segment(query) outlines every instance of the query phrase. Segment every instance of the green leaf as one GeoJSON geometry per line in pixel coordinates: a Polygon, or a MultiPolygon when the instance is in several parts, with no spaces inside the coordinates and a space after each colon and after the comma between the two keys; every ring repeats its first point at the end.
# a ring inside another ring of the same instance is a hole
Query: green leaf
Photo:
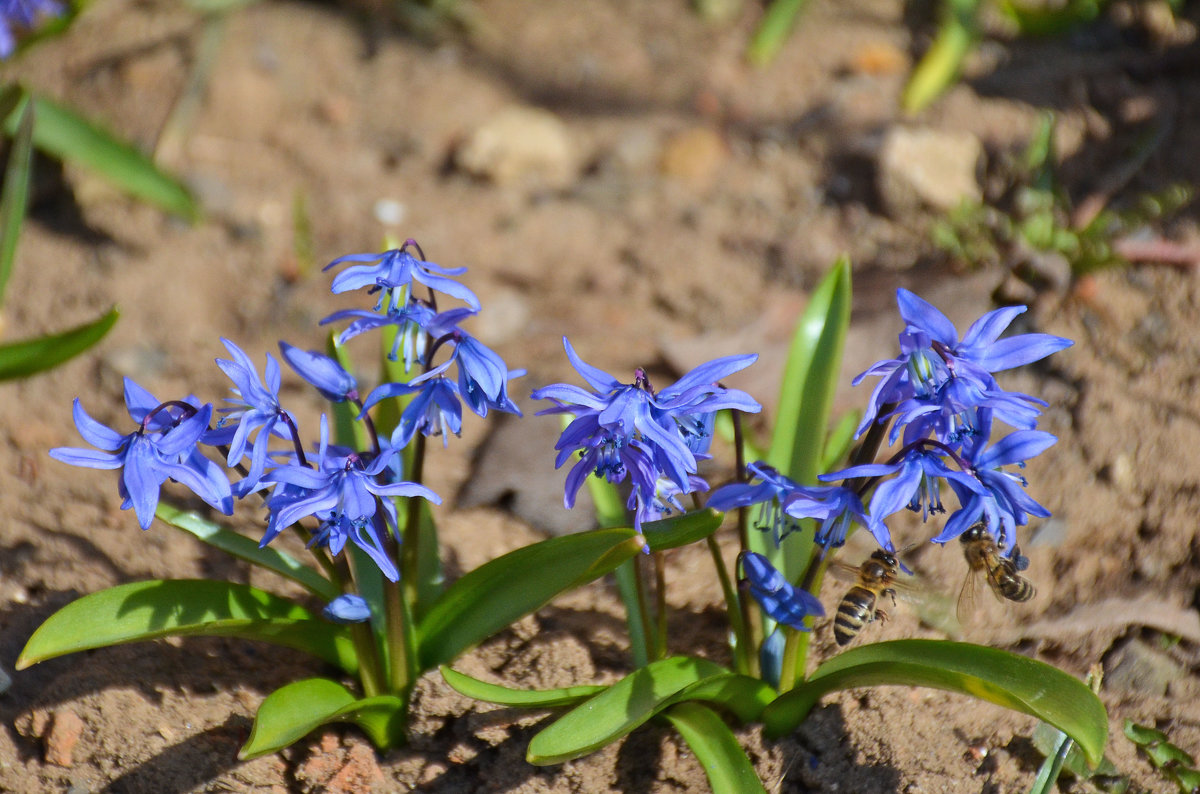
{"type": "MultiPolygon", "coordinates": [[[[1094,770],[1089,770],[1086,760],[1076,744],[1072,742],[1066,756],[1063,771],[1082,779],[1098,776],[1113,778],[1119,777],[1119,771],[1106,755],[1094,770]]],[[[1049,758],[1055,754],[1059,739],[1065,734],[1042,721],[1034,730],[1031,736],[1031,740],[1035,748],[1043,755],[1049,758]]]]}
{"type": "Polygon", "coordinates": [[[73,652],[170,636],[228,636],[270,642],[306,652],[355,674],[358,666],[347,628],[324,621],[293,602],[246,585],[206,580],[154,580],[117,586],[79,598],[51,615],[32,635],[16,663],[17,669],[73,652]]]}
{"type": "Polygon", "coordinates": [[[854,410],[842,414],[829,434],[823,450],[819,466],[822,472],[828,472],[839,466],[846,456],[853,441],[854,433],[862,417],[860,411],[854,410]]]}
{"type": "Polygon", "coordinates": [[[680,547],[707,538],[720,527],[724,515],[711,509],[705,509],[643,524],[642,533],[651,551],[660,551],[680,547]]]}
{"type": "Polygon", "coordinates": [[[83,352],[101,340],[113,326],[119,316],[118,310],[114,308],[96,320],[61,333],[4,345],[0,345],[0,380],[22,378],[50,369],[83,352]]]}
{"type": "MultiPolygon", "coordinates": [[[[849,323],[851,304],[851,273],[849,260],[842,256],[834,265],[815,290],[795,330],[783,378],[778,412],[767,462],[800,484],[815,484],[827,436],[833,400],[841,370],[844,342],[849,323]]],[[[751,533],[751,550],[767,556],[789,581],[797,581],[811,555],[812,532],[795,532],[778,548],[771,540],[769,533],[751,533]]]]}
{"type": "Polygon", "coordinates": [[[576,704],[605,690],[607,686],[597,685],[582,685],[550,690],[520,690],[478,680],[443,665],[440,670],[447,684],[462,695],[481,701],[512,707],[533,708],[551,708],[576,704]]]}
{"type": "Polygon", "coordinates": [[[763,711],[763,718],[768,736],[777,737],[795,729],[822,695],[851,688],[886,685],[924,686],[965,694],[1038,717],[1074,739],[1093,765],[1101,761],[1108,730],[1107,716],[1101,702],[1083,682],[1047,664],[1005,651],[971,644],[929,640],[900,640],[864,645],[845,652],[820,665],[810,679],[780,697],[763,711]]]}
{"type": "Polygon", "coordinates": [[[309,678],[283,686],[266,697],[258,709],[249,739],[239,752],[238,759],[247,760],[281,750],[302,738],[319,726],[333,722],[350,722],[361,727],[376,747],[382,749],[393,747],[402,742],[406,715],[405,702],[391,694],[360,699],[357,695],[338,682],[324,678],[309,678]]]}
{"type": "MultiPolygon", "coordinates": [[[[72,161],[95,172],[128,194],[190,221],[198,219],[199,209],[190,193],[178,180],[159,169],[150,158],[98,125],[80,116],[68,108],[43,97],[33,97],[34,108],[37,120],[33,134],[33,144],[54,158],[72,161]]],[[[7,134],[13,135],[17,127],[11,117],[6,127],[7,134]]]]}
{"type": "Polygon", "coordinates": [[[774,59],[792,31],[801,12],[807,4],[809,0],[774,0],[768,8],[748,47],[747,58],[755,66],[764,66],[774,59]]]}
{"type": "Polygon", "coordinates": [[[11,273],[20,232],[26,213],[31,166],[32,142],[34,115],[32,104],[19,88],[11,86],[0,95],[0,115],[6,118],[12,113],[15,106],[20,105],[16,122],[16,134],[5,172],[3,190],[0,196],[0,299],[1,303],[11,273]]]}
{"type": "Polygon", "coordinates": [[[694,702],[682,702],[674,705],[664,711],[662,716],[669,721],[692,750],[703,767],[714,794],[753,794],[758,791],[767,794],[752,764],[733,733],[720,717],[709,708],[694,702]]]}
{"type": "Polygon", "coordinates": [[[286,553],[270,547],[261,547],[254,540],[204,518],[193,512],[181,510],[164,502],[160,502],[155,515],[167,524],[190,534],[210,545],[227,553],[271,571],[300,584],[325,601],[331,601],[342,593],[336,586],[311,567],[300,562],[286,553]]]}
{"type": "Polygon", "coordinates": [[[635,671],[607,689],[581,704],[538,733],[530,742],[527,752],[527,760],[534,765],[550,765],[580,757],[615,741],[631,732],[660,711],[675,702],[672,698],[687,688],[712,676],[728,674],[727,670],[708,660],[685,657],[671,657],[648,665],[635,671]]]}
{"type": "Polygon", "coordinates": [[[980,0],[943,0],[944,16],[935,40],[914,69],[902,94],[901,105],[905,113],[914,114],[922,110],[943,93],[958,77],[964,60],[974,46],[978,36],[977,14],[981,4],[980,0]]]}
{"type": "Polygon", "coordinates": [[[479,567],[460,578],[434,603],[417,627],[419,655],[422,671],[450,662],[461,653],[517,620],[541,607],[557,595],[598,578],[642,550],[644,539],[631,528],[612,528],[580,533],[549,539],[514,550],[479,567]]]}

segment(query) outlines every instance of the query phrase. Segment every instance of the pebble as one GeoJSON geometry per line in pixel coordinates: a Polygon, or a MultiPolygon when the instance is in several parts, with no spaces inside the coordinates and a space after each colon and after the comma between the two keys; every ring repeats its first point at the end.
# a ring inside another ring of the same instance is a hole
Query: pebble
{"type": "Polygon", "coordinates": [[[503,186],[524,185],[549,188],[565,188],[575,181],[578,165],[575,149],[566,125],[554,114],[544,109],[520,106],[510,106],[493,115],[476,128],[455,154],[455,165],[465,172],[503,186]]]}
{"type": "Polygon", "coordinates": [[[981,142],[972,133],[900,126],[896,125],[887,130],[880,147],[877,176],[879,192],[892,217],[907,217],[927,207],[943,211],[954,209],[964,200],[980,200],[982,195],[976,174],[984,154],[981,142]]]}
{"type": "Polygon", "coordinates": [[[70,709],[63,708],[55,711],[49,731],[45,737],[45,759],[47,763],[65,767],[73,766],[73,751],[85,727],[81,718],[70,709]]]}
{"type": "Polygon", "coordinates": [[[660,161],[660,171],[664,176],[678,180],[697,192],[704,192],[714,186],[719,169],[729,157],[729,149],[721,135],[711,127],[694,127],[671,137],[665,144],[660,161]]]}
{"type": "Polygon", "coordinates": [[[1187,675],[1187,671],[1165,653],[1138,639],[1132,639],[1111,652],[1105,660],[1105,669],[1104,681],[1106,688],[1118,691],[1148,693],[1164,697],[1171,682],[1180,680],[1187,675]]]}
{"type": "Polygon", "coordinates": [[[382,224],[390,226],[400,226],[407,217],[407,208],[405,204],[393,199],[380,199],[373,205],[373,214],[376,220],[382,224]]]}
{"type": "Polygon", "coordinates": [[[11,677],[4,668],[0,667],[0,694],[4,693],[11,687],[12,681],[11,677]]]}

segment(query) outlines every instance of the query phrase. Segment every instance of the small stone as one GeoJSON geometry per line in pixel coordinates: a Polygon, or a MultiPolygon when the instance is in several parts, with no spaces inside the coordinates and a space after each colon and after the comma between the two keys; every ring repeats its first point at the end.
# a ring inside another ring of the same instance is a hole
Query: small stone
{"type": "Polygon", "coordinates": [[[55,711],[49,731],[45,737],[45,759],[47,763],[69,768],[73,763],[73,751],[84,729],[84,724],[82,720],[76,713],[69,709],[64,708],[55,711]]]}
{"type": "Polygon", "coordinates": [[[1161,651],[1138,639],[1132,639],[1112,651],[1104,660],[1105,671],[1104,682],[1106,687],[1117,691],[1140,692],[1161,696],[1165,695],[1170,683],[1183,679],[1187,674],[1187,670],[1161,651]]]}
{"type": "Polygon", "coordinates": [[[886,133],[880,149],[877,178],[880,195],[890,214],[896,217],[906,217],[926,207],[948,212],[965,200],[980,200],[982,194],[976,175],[984,154],[981,142],[972,133],[894,126],[886,133]]]}
{"type": "Polygon", "coordinates": [[[576,179],[577,161],[568,128],[557,116],[541,108],[513,106],[496,113],[475,130],[456,153],[455,163],[463,171],[502,186],[531,185],[536,187],[565,188],[576,179]]]}
{"type": "Polygon", "coordinates": [[[382,224],[390,226],[397,226],[402,224],[407,216],[407,208],[405,204],[393,199],[380,199],[373,205],[373,214],[376,220],[382,224]]]}
{"type": "Polygon", "coordinates": [[[11,686],[12,680],[11,676],[8,674],[4,668],[0,667],[0,694],[2,694],[8,690],[11,686]]]}
{"type": "Polygon", "coordinates": [[[694,190],[704,191],[714,186],[720,166],[728,159],[729,151],[724,140],[716,130],[708,127],[694,127],[670,138],[665,144],[660,161],[660,171],[663,175],[680,181],[694,190]]]}

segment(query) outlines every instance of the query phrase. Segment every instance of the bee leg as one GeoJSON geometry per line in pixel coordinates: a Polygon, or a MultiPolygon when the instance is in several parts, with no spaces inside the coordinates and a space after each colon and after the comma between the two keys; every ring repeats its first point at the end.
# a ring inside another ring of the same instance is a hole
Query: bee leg
{"type": "Polygon", "coordinates": [[[893,607],[897,606],[896,593],[894,589],[890,588],[883,592],[890,597],[893,607]]]}
{"type": "Polygon", "coordinates": [[[876,609],[875,616],[872,618],[878,620],[882,623],[887,621],[889,618],[888,613],[881,609],[876,609]]]}

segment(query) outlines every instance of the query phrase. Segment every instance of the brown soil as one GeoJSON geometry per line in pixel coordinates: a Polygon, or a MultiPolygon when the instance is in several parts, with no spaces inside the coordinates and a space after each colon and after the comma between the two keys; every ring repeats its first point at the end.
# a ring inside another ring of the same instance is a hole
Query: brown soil
{"type": "MultiPolygon", "coordinates": [[[[293,205],[304,201],[318,264],[345,253],[378,249],[382,232],[416,237],[435,262],[471,267],[467,280],[486,306],[474,329],[527,374],[520,389],[573,377],[560,348],[565,333],[589,361],[618,373],[646,364],[663,377],[723,352],[763,350],[763,359],[739,384],[772,405],[783,341],[808,289],[842,250],[856,262],[855,318],[845,380],[895,345],[894,286],[910,286],[963,322],[985,309],[1001,270],[961,276],[931,266],[927,212],[884,213],[874,181],[881,134],[903,120],[896,108],[907,62],[930,28],[881,0],[814,3],[777,62],[758,72],[739,59],[758,3],[724,26],[707,26],[684,3],[484,1],[472,43],[420,44],[381,27],[374,9],[269,2],[231,13],[204,91],[189,93],[189,81],[202,66],[202,22],[175,3],[114,1],[91,6],[65,38],[35,50],[7,73],[104,121],[185,175],[205,199],[208,220],[190,228],[113,193],[89,173],[40,162],[39,200],[25,229],[3,320],[8,340],[59,330],[119,303],[123,319],[97,351],[39,378],[3,386],[0,444],[0,665],[8,672],[33,628],[79,594],[143,578],[220,577],[272,587],[272,580],[159,525],[141,534],[106,473],[67,468],[46,457],[47,448],[79,443],[68,416],[76,395],[99,420],[119,424],[121,376],[130,375],[157,394],[225,395],[227,384],[212,362],[229,336],[258,360],[280,340],[318,347],[317,318],[348,305],[295,255],[293,205]],[[570,151],[497,184],[465,174],[454,159],[479,125],[512,104],[546,108],[562,122],[570,151]],[[372,213],[383,198],[404,204],[404,222],[384,228],[372,213]],[[171,116],[186,96],[200,98],[189,115],[171,116]]],[[[1061,442],[1028,467],[1033,495],[1055,512],[1025,543],[1038,598],[1013,610],[989,605],[967,637],[1027,652],[1080,676],[1101,660],[1109,673],[1110,757],[1144,791],[1172,792],[1119,732],[1125,717],[1164,728],[1181,747],[1200,752],[1197,515],[1200,511],[1200,405],[1193,391],[1200,366],[1200,289],[1192,269],[1149,266],[1107,273],[1081,289],[1041,292],[1028,325],[1078,341],[1046,368],[1010,376],[1009,387],[1044,395],[1052,404],[1043,423],[1061,442]]],[[[539,769],[523,763],[525,746],[543,718],[469,703],[432,674],[420,682],[411,747],[377,757],[354,730],[340,728],[248,764],[235,760],[258,702],[276,686],[322,669],[291,651],[237,641],[184,639],[80,653],[19,672],[0,701],[0,790],[17,792],[364,791],[659,792],[705,790],[704,774],[684,744],[655,726],[580,761],[539,769]]],[[[1194,47],[1158,53],[1105,24],[1082,37],[982,48],[964,82],[914,123],[976,135],[994,162],[1029,138],[1041,107],[1058,109],[1064,178],[1077,197],[1101,189],[1150,121],[1169,131],[1125,194],[1197,178],[1200,82],[1187,68],[1194,47]]],[[[793,737],[774,743],[741,733],[770,791],[941,792],[1028,790],[1040,759],[1030,741],[1034,719],[932,690],[881,689],[828,698],[793,737]]],[[[619,602],[600,582],[561,598],[460,661],[463,671],[529,688],[614,680],[627,670],[619,602]]],[[[563,522],[557,497],[472,467],[488,425],[468,419],[462,438],[432,452],[430,484],[448,499],[438,513],[452,575],[541,537],[536,528],[563,522]]],[[[673,650],[726,659],[717,593],[704,553],[684,548],[670,565],[673,650]]],[[[956,593],[963,563],[957,550],[928,548],[913,563],[939,591],[956,593]]],[[[528,419],[530,443],[507,470],[548,469],[553,420],[528,419]]],[[[942,636],[902,608],[879,636],[942,636]]],[[[833,641],[819,629],[815,656],[831,654],[833,641]]],[[[868,393],[846,391],[846,406],[862,406],[868,393]]]]}

